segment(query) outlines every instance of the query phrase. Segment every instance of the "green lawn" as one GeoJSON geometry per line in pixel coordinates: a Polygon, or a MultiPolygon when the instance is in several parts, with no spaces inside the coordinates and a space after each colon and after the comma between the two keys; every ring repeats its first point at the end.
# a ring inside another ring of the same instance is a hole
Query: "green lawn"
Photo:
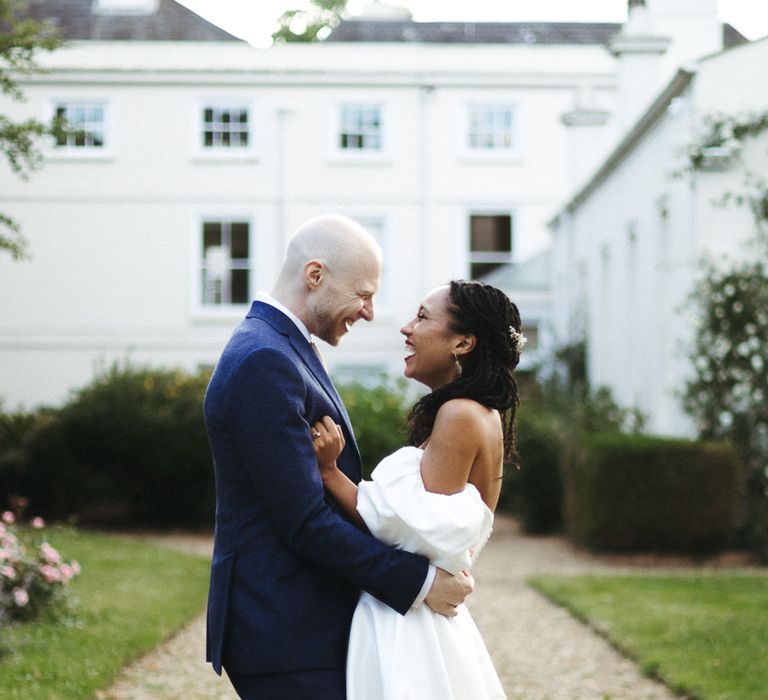
{"type": "Polygon", "coordinates": [[[537,576],[528,581],[534,587],[606,635],[614,644],[637,662],[645,673],[659,678],[676,691],[703,700],[765,700],[768,696],[768,576],[754,575],[741,576],[717,573],[710,575],[652,576],[583,576],[577,577],[537,576]]]}
{"type": "Polygon", "coordinates": [[[83,571],[69,586],[69,605],[61,612],[29,623],[0,630],[0,697],[18,700],[91,698],[96,690],[106,688],[122,666],[149,650],[203,609],[207,588],[209,565],[205,558],[174,552],[142,542],[83,532],[51,531],[46,536],[66,560],[77,559],[83,571]]]}

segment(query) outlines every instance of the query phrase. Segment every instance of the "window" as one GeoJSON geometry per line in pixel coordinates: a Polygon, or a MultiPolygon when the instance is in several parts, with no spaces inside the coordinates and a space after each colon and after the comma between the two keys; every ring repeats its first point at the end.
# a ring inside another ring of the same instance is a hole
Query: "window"
{"type": "Polygon", "coordinates": [[[470,279],[479,280],[485,275],[503,265],[512,262],[512,217],[508,214],[501,215],[470,215],[470,251],[469,255],[470,279]]]}
{"type": "Polygon", "coordinates": [[[353,213],[352,218],[367,230],[375,239],[381,248],[383,257],[383,269],[379,289],[374,298],[374,309],[377,314],[386,315],[390,310],[392,287],[392,274],[388,247],[386,226],[384,218],[377,216],[355,216],[353,213]]]}
{"type": "Polygon", "coordinates": [[[510,151],[514,147],[513,132],[514,123],[513,110],[510,106],[471,106],[469,110],[468,143],[470,150],[497,151],[501,150],[510,151]]]}
{"type": "Polygon", "coordinates": [[[382,109],[380,105],[342,104],[340,109],[339,148],[346,151],[382,151],[382,109]]]}
{"type": "Polygon", "coordinates": [[[241,220],[205,220],[202,225],[202,305],[207,306],[246,304],[251,301],[250,278],[250,255],[252,247],[249,222],[241,220]]]}
{"type": "Polygon", "coordinates": [[[245,106],[208,106],[203,107],[202,114],[202,144],[204,149],[243,149],[248,147],[250,139],[249,121],[249,109],[245,106]]]}
{"type": "Polygon", "coordinates": [[[525,351],[536,351],[539,347],[539,328],[538,323],[532,323],[531,325],[522,325],[522,332],[526,339],[525,351]]]}
{"type": "Polygon", "coordinates": [[[55,112],[57,120],[63,121],[64,132],[58,135],[56,139],[56,148],[85,149],[103,149],[106,144],[106,106],[102,103],[80,102],[56,103],[55,112]]]}

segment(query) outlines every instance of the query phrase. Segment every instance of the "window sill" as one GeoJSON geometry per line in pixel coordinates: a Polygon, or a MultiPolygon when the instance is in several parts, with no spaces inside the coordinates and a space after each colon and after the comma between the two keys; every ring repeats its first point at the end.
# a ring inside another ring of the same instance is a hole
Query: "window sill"
{"type": "Polygon", "coordinates": [[[505,165],[521,165],[525,162],[519,153],[511,152],[463,152],[458,156],[458,160],[464,164],[473,165],[488,165],[492,166],[505,165]]]}
{"type": "Polygon", "coordinates": [[[377,153],[359,152],[357,153],[337,152],[328,157],[326,161],[329,166],[363,166],[386,167],[392,166],[393,162],[389,154],[377,153]]]}
{"type": "Polygon", "coordinates": [[[259,159],[255,153],[251,152],[238,152],[216,151],[214,152],[199,152],[191,158],[191,162],[197,164],[215,164],[228,163],[239,164],[246,163],[251,164],[258,163],[259,159]]]}
{"type": "Polygon", "coordinates": [[[100,162],[107,163],[114,162],[114,156],[112,152],[93,149],[88,150],[77,150],[47,151],[44,156],[46,161],[55,162],[100,162]]]}

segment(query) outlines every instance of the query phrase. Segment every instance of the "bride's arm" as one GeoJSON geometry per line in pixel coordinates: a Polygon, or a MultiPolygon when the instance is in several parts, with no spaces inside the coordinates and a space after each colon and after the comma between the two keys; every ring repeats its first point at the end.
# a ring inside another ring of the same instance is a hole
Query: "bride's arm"
{"type": "Polygon", "coordinates": [[[315,423],[312,429],[312,439],[319,468],[325,489],[330,493],[341,508],[352,520],[356,525],[365,531],[369,531],[364,521],[357,510],[357,503],[358,487],[336,466],[336,461],[344,446],[345,442],[341,428],[333,422],[331,418],[326,416],[323,421],[315,423]]]}

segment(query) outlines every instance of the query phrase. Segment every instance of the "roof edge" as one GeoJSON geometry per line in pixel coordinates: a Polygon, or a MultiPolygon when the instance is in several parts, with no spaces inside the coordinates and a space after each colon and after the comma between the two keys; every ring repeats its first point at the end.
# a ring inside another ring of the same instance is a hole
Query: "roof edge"
{"type": "Polygon", "coordinates": [[[600,186],[658,121],[665,112],[674,98],[682,94],[689,85],[696,74],[696,68],[680,68],[675,75],[656,99],[609,155],[586,184],[572,197],[548,223],[549,228],[555,228],[563,214],[567,212],[572,213],[600,186]]]}

